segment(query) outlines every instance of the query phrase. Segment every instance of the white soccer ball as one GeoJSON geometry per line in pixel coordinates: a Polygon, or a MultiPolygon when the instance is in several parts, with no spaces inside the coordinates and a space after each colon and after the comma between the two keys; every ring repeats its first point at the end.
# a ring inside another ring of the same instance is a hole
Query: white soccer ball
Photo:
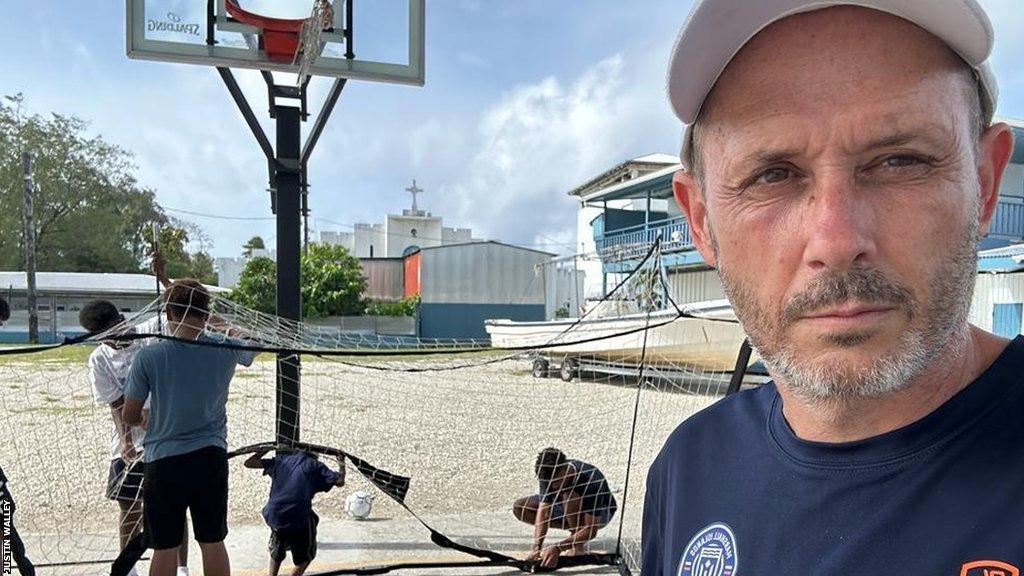
{"type": "Polygon", "coordinates": [[[351,494],[346,498],[345,505],[345,510],[348,515],[359,520],[363,520],[369,516],[372,508],[372,503],[376,496],[364,491],[358,491],[351,494]]]}

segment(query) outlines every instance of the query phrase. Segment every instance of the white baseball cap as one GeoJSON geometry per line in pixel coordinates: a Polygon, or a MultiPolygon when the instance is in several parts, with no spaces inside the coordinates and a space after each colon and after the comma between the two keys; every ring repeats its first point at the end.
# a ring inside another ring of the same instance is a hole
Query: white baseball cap
{"type": "Polygon", "coordinates": [[[696,0],[675,41],[667,72],[667,93],[674,112],[685,124],[681,155],[684,166],[691,142],[692,127],[709,93],[726,67],[747,42],[763,29],[775,22],[789,16],[841,5],[859,6],[886,12],[902,18],[928,31],[944,42],[975,70],[982,96],[985,117],[990,118],[996,107],[998,92],[996,81],[987,63],[994,41],[994,34],[988,16],[976,0],[696,0]]]}

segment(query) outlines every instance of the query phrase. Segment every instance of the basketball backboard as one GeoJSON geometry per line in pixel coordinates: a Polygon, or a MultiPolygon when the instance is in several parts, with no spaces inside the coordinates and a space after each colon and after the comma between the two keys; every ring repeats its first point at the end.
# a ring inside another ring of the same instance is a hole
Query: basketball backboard
{"type": "MultiPolygon", "coordinates": [[[[241,15],[254,15],[271,19],[288,19],[297,24],[312,13],[314,0],[126,0],[126,47],[129,58],[236,68],[299,73],[299,64],[265,49],[260,24],[241,15]]],[[[302,69],[307,75],[339,77],[416,85],[424,85],[425,0],[334,0],[332,25],[319,35],[323,50],[302,69]]]]}

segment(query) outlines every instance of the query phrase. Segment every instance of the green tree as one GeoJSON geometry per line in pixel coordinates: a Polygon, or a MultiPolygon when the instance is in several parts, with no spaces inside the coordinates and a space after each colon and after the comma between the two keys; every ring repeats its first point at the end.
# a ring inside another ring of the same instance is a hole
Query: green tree
{"type": "Polygon", "coordinates": [[[265,257],[254,257],[247,262],[239,278],[238,284],[230,293],[229,298],[246,307],[270,314],[276,313],[276,264],[272,259],[265,257]]]}
{"type": "Polygon", "coordinates": [[[357,315],[361,313],[364,307],[362,297],[367,287],[367,281],[362,272],[359,260],[351,255],[345,247],[324,243],[311,243],[302,257],[301,262],[302,281],[301,285],[303,316],[309,318],[332,316],[357,315]]]}
{"type": "MultiPolygon", "coordinates": [[[[21,94],[0,99],[0,269],[23,269],[24,261],[21,214],[23,193],[21,153],[26,150],[32,154],[37,246],[37,264],[40,270],[95,272],[138,272],[146,267],[147,254],[152,249],[152,226],[182,228],[189,226],[171,221],[156,202],[154,193],[137,182],[131,153],[97,136],[87,135],[88,124],[79,118],[59,114],[27,115],[21,94]]],[[[193,275],[203,267],[190,264],[185,275],[193,275]]],[[[186,229],[184,247],[190,234],[198,239],[201,234],[186,229]]]]}
{"type": "MultiPolygon", "coordinates": [[[[362,298],[367,286],[367,280],[363,275],[358,259],[350,255],[344,247],[318,243],[312,243],[300,260],[302,311],[304,318],[317,318],[321,317],[360,314],[365,308],[362,298]]],[[[272,314],[275,310],[276,284],[276,264],[267,257],[254,257],[248,261],[240,276],[238,284],[229,296],[241,305],[272,314]]]]}
{"type": "Polygon", "coordinates": [[[170,218],[168,224],[158,229],[157,235],[158,249],[166,261],[167,273],[170,278],[191,277],[208,284],[216,283],[217,278],[213,268],[213,260],[208,254],[206,246],[209,242],[202,230],[194,224],[170,218]],[[198,244],[198,249],[193,252],[189,251],[189,246],[193,243],[198,244]]]}
{"type": "Polygon", "coordinates": [[[244,244],[243,245],[243,255],[247,258],[251,257],[254,250],[259,249],[265,249],[265,243],[261,236],[258,235],[253,237],[244,244]]]}

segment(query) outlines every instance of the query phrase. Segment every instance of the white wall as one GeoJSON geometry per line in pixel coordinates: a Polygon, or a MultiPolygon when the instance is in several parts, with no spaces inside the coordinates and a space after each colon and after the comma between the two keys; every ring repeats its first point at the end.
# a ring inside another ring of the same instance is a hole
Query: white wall
{"type": "Polygon", "coordinates": [[[993,327],[993,310],[995,304],[1012,303],[1024,303],[1024,273],[995,274],[991,273],[979,273],[977,279],[969,318],[971,323],[983,329],[991,331],[993,327]]]}
{"type": "Polygon", "coordinates": [[[669,273],[667,278],[671,296],[679,306],[687,304],[725,298],[724,289],[715,270],[701,270],[701,271],[669,273]]]}
{"type": "Polygon", "coordinates": [[[546,316],[548,320],[554,319],[557,309],[565,307],[568,311],[570,317],[578,317],[582,314],[585,301],[585,272],[578,267],[581,262],[578,260],[575,269],[572,261],[555,263],[549,263],[544,266],[545,272],[545,292],[546,316]]]}
{"type": "MultiPolygon", "coordinates": [[[[221,257],[214,260],[214,265],[218,280],[218,286],[226,288],[233,288],[237,285],[241,274],[245,266],[249,259],[244,257],[230,258],[221,257]]],[[[255,249],[251,252],[253,257],[259,256],[269,258],[276,261],[276,250],[255,249]]]]}
{"type": "Polygon", "coordinates": [[[442,245],[442,220],[438,217],[413,217],[391,215],[387,216],[387,257],[402,257],[405,249],[410,246],[417,246],[421,248],[438,246],[442,245]]]}
{"type": "Polygon", "coordinates": [[[454,244],[469,243],[473,241],[472,234],[472,230],[467,228],[454,228],[444,227],[442,230],[442,238],[443,244],[454,244]]]}
{"type": "Polygon", "coordinates": [[[353,255],[360,258],[367,258],[371,257],[371,245],[373,248],[372,253],[372,257],[385,257],[387,250],[383,224],[356,224],[354,232],[355,238],[354,242],[353,255]]]}
{"type": "Polygon", "coordinates": [[[320,242],[344,247],[352,253],[354,249],[354,233],[342,232],[322,231],[320,234],[320,242]]]}

